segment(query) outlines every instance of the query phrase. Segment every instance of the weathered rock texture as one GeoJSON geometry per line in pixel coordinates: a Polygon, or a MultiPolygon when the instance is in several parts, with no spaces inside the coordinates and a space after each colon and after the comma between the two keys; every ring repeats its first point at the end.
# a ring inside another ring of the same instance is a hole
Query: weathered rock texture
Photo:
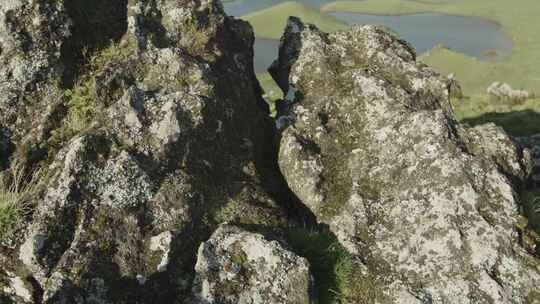
{"type": "Polygon", "coordinates": [[[309,265],[307,261],[286,249],[276,240],[269,240],[260,234],[248,232],[233,226],[222,226],[214,233],[210,239],[199,247],[197,263],[195,267],[196,273],[194,288],[195,296],[193,302],[202,304],[217,303],[269,303],[306,303],[313,303],[312,292],[312,279],[309,272],[309,265]]]}
{"type": "Polygon", "coordinates": [[[60,61],[62,45],[69,35],[69,22],[62,1],[42,1],[11,0],[0,3],[0,89],[2,93],[0,97],[0,107],[2,111],[0,118],[0,124],[16,132],[17,137],[23,136],[32,127],[41,122],[37,119],[33,121],[28,117],[38,117],[53,100],[44,100],[43,95],[50,94],[51,84],[60,79],[62,68],[60,61]]]}
{"type": "Polygon", "coordinates": [[[533,184],[532,186],[536,188],[540,188],[540,133],[532,136],[516,138],[516,141],[526,148],[528,148],[531,153],[532,158],[533,162],[533,169],[532,180],[533,184]]]}
{"type": "Polygon", "coordinates": [[[380,28],[372,26],[354,27],[350,31],[326,34],[291,17],[281,42],[280,56],[271,69],[273,75],[285,93],[294,91],[296,98],[289,106],[295,121],[282,135],[279,164],[291,188],[316,215],[321,223],[327,224],[346,248],[361,259],[365,268],[366,278],[358,278],[368,290],[358,290],[360,300],[362,292],[373,296],[365,303],[540,303],[540,274],[537,268],[538,260],[521,246],[518,230],[519,204],[514,186],[525,180],[531,169],[530,155],[516,147],[502,129],[489,125],[471,129],[457,124],[449,100],[447,79],[441,77],[425,65],[415,60],[416,55],[409,45],[380,28]]]}
{"type": "Polygon", "coordinates": [[[499,128],[489,125],[471,129],[456,124],[447,94],[451,83],[417,61],[410,46],[376,27],[357,27],[350,31],[327,35],[294,19],[289,24],[273,74],[287,94],[276,125],[272,122],[253,71],[253,31],[247,23],[225,16],[219,0],[71,0],[1,0],[0,6],[0,170],[20,168],[20,183],[0,190],[12,202],[16,224],[0,231],[0,303],[312,303],[313,297],[308,262],[268,235],[285,235],[290,224],[304,223],[315,234],[325,227],[313,227],[314,217],[330,228],[354,257],[342,255],[341,276],[356,282],[332,282],[345,286],[352,303],[538,303],[540,280],[536,243],[531,242],[519,217],[516,191],[532,170],[530,153],[517,148],[499,128]],[[282,130],[280,166],[294,193],[286,185],[277,163],[277,129],[282,130]]]}
{"type": "Polygon", "coordinates": [[[514,101],[524,101],[530,98],[534,98],[534,94],[532,94],[524,90],[514,89],[508,84],[499,82],[494,82],[486,89],[487,93],[494,97],[498,99],[514,101]]]}
{"type": "MultiPolygon", "coordinates": [[[[7,293],[16,302],[73,303],[181,303],[190,292],[197,248],[221,222],[234,222],[247,225],[280,226],[288,219],[283,209],[262,188],[258,171],[269,163],[263,153],[268,153],[273,136],[273,125],[267,114],[261,90],[253,72],[253,31],[247,23],[226,17],[219,1],[129,1],[115,18],[96,25],[81,17],[77,5],[105,5],[106,1],[87,1],[68,4],[61,1],[34,1],[14,0],[0,3],[0,58],[1,62],[0,100],[1,122],[14,136],[16,147],[15,155],[31,168],[44,167],[40,191],[34,194],[32,219],[26,230],[13,235],[18,245],[14,248],[1,247],[0,256],[6,261],[0,274],[0,294],[7,293]],[[119,23],[125,27],[123,35],[115,33],[89,39],[89,54],[82,56],[81,34],[119,23]],[[31,299],[27,301],[14,287],[22,284],[31,289],[31,299]],[[114,38],[112,44],[102,44],[109,38],[114,38]]],[[[1,149],[5,147],[2,136],[1,149]]]]}

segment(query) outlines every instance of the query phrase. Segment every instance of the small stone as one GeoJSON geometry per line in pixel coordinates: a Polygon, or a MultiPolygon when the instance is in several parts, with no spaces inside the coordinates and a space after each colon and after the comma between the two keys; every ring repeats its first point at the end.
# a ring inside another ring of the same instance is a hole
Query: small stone
{"type": "Polygon", "coordinates": [[[262,235],[250,232],[234,226],[225,225],[218,228],[209,240],[203,243],[199,248],[197,262],[195,267],[196,273],[193,290],[194,303],[220,303],[220,299],[227,299],[231,303],[259,303],[263,304],[278,303],[312,304],[314,300],[312,292],[312,281],[307,260],[284,248],[281,244],[274,240],[268,240],[262,235]]]}

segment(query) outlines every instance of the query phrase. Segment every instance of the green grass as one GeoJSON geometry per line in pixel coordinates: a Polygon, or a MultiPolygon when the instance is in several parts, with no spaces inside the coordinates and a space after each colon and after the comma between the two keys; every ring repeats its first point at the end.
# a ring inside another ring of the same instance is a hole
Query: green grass
{"type": "Polygon", "coordinates": [[[130,58],[133,51],[132,46],[120,47],[118,43],[111,42],[109,46],[91,56],[84,60],[88,62],[86,68],[86,73],[79,76],[72,88],[63,91],[67,113],[63,119],[60,127],[52,131],[52,135],[48,140],[48,146],[52,148],[56,152],[65,143],[75,135],[86,129],[90,126],[92,121],[100,117],[103,113],[104,108],[111,102],[118,100],[121,97],[119,89],[115,92],[108,92],[110,96],[98,96],[96,85],[96,75],[103,72],[104,68],[113,69],[123,67],[129,64],[130,58]]]}
{"type": "Polygon", "coordinates": [[[294,252],[306,258],[310,263],[315,282],[315,288],[317,304],[325,304],[336,303],[337,300],[343,300],[347,291],[353,266],[352,256],[342,247],[334,236],[330,232],[316,231],[305,228],[290,228],[287,232],[287,238],[294,252]]]}
{"type": "Polygon", "coordinates": [[[488,96],[478,95],[471,99],[455,100],[453,103],[457,118],[462,122],[474,126],[491,122],[500,126],[509,134],[513,136],[528,136],[540,133],[540,111],[535,110],[540,108],[540,99],[533,99],[522,102],[517,102],[497,100],[488,96]]]}
{"type": "MultiPolygon", "coordinates": [[[[323,6],[320,13],[294,2],[289,2],[267,9],[243,17],[254,25],[257,37],[278,38],[282,33],[287,16],[296,15],[328,32],[342,29],[343,25],[335,27],[328,26],[326,12],[352,12],[383,15],[393,15],[429,12],[478,17],[497,22],[513,40],[512,55],[497,61],[483,61],[438,46],[420,57],[422,61],[433,67],[443,75],[454,73],[462,86],[464,95],[470,98],[454,102],[457,118],[462,121],[472,125],[493,122],[503,127],[511,136],[524,136],[540,133],[539,117],[540,113],[540,99],[533,99],[520,103],[494,100],[487,95],[486,90],[489,85],[496,81],[508,82],[512,87],[527,90],[538,95],[540,86],[540,37],[535,29],[540,28],[540,19],[536,17],[540,9],[540,1],[522,0],[519,5],[507,0],[454,0],[450,1],[430,0],[368,0],[364,1],[338,1],[323,6]],[[303,15],[306,10],[316,17],[305,18],[303,15]]],[[[262,74],[257,76],[266,92],[271,92],[269,100],[281,97],[281,93],[268,74],[262,74]]]]}
{"type": "Polygon", "coordinates": [[[350,304],[370,304],[378,301],[385,302],[381,286],[383,286],[379,280],[373,275],[369,273],[365,273],[361,271],[362,267],[359,261],[353,258],[330,231],[324,230],[314,230],[305,228],[293,227],[287,230],[286,236],[288,241],[294,252],[306,258],[310,264],[315,283],[315,288],[316,304],[331,304],[335,303],[350,304]]]}
{"type": "Polygon", "coordinates": [[[518,3],[506,0],[455,0],[442,2],[426,1],[388,0],[368,0],[364,1],[340,1],[327,4],[321,9],[326,12],[351,12],[384,15],[394,15],[427,12],[479,17],[496,22],[501,25],[504,31],[512,38],[513,46],[512,54],[507,58],[494,62],[482,61],[442,48],[435,49],[420,59],[443,73],[450,73],[454,72],[463,85],[466,94],[472,95],[484,93],[489,84],[495,81],[501,81],[506,82],[516,88],[522,88],[533,92],[539,88],[540,84],[540,55],[540,37],[537,30],[540,26],[540,20],[537,15],[540,10],[540,2],[535,0],[522,0],[518,3]]]}
{"type": "Polygon", "coordinates": [[[264,73],[260,74],[257,74],[257,78],[259,82],[265,93],[265,101],[269,104],[272,116],[276,115],[275,101],[283,98],[283,93],[272,78],[269,73],[264,73]]]}
{"type": "Polygon", "coordinates": [[[275,6],[243,16],[242,19],[250,22],[254,29],[256,36],[261,38],[278,39],[282,36],[287,20],[289,16],[295,16],[299,17],[305,22],[316,24],[321,29],[327,32],[331,32],[348,28],[348,25],[332,16],[323,14],[318,11],[300,3],[294,2],[285,2],[275,6]]]}
{"type": "Polygon", "coordinates": [[[9,169],[0,173],[0,241],[5,241],[14,235],[13,234],[21,225],[30,208],[29,198],[38,190],[38,180],[40,176],[40,171],[34,172],[31,176],[27,176],[25,167],[17,163],[13,163],[9,169]]]}
{"type": "Polygon", "coordinates": [[[478,17],[496,22],[501,25],[504,31],[512,38],[513,47],[511,56],[495,61],[482,61],[454,51],[439,47],[421,56],[420,60],[433,67],[443,75],[454,73],[461,84],[465,95],[471,98],[467,100],[454,102],[458,119],[472,125],[493,122],[501,126],[511,135],[522,136],[540,133],[539,119],[540,115],[540,99],[534,99],[521,103],[495,101],[487,95],[486,90],[489,85],[496,81],[506,82],[515,88],[524,89],[536,94],[540,87],[540,38],[536,31],[540,26],[540,20],[537,16],[540,9],[540,2],[533,0],[522,0],[517,3],[505,0],[463,0],[441,1],[373,0],[365,1],[340,1],[327,4],[321,9],[325,12],[351,12],[382,15],[394,15],[427,12],[478,17]]]}

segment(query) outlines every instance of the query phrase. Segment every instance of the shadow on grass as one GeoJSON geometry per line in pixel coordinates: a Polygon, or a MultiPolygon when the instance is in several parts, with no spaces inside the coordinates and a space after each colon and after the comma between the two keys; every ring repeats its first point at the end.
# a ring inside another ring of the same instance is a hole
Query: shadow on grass
{"type": "Polygon", "coordinates": [[[523,110],[519,111],[515,111],[499,113],[487,113],[476,117],[463,119],[462,122],[470,125],[475,126],[491,122],[503,128],[510,136],[529,136],[540,133],[540,113],[532,110],[523,110]]]}

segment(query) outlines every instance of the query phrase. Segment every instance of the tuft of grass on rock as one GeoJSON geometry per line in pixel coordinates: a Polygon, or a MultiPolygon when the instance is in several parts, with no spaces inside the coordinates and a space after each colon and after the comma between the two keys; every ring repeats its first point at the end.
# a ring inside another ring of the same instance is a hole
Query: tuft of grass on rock
{"type": "Polygon", "coordinates": [[[311,271],[314,277],[316,297],[318,304],[325,304],[336,303],[336,301],[343,302],[349,289],[348,284],[349,284],[353,266],[353,261],[351,256],[346,250],[329,231],[318,231],[307,228],[294,227],[287,230],[286,235],[288,241],[294,252],[306,258],[310,263],[311,267],[311,271]]]}
{"type": "Polygon", "coordinates": [[[64,90],[63,95],[65,102],[66,114],[60,127],[52,131],[52,136],[48,141],[50,146],[58,150],[61,146],[75,135],[88,128],[94,120],[102,114],[102,110],[106,105],[108,99],[116,99],[121,96],[108,96],[102,97],[98,96],[98,88],[96,82],[96,75],[108,69],[112,70],[129,65],[134,50],[131,45],[122,47],[119,43],[112,42],[108,47],[91,56],[87,60],[89,63],[86,69],[86,73],[80,76],[72,88],[64,90]]]}
{"type": "Polygon", "coordinates": [[[38,180],[41,175],[40,170],[36,171],[30,176],[27,175],[25,166],[15,162],[10,168],[0,174],[0,241],[5,241],[12,237],[14,232],[20,227],[31,208],[30,198],[38,191],[38,180]]]}

